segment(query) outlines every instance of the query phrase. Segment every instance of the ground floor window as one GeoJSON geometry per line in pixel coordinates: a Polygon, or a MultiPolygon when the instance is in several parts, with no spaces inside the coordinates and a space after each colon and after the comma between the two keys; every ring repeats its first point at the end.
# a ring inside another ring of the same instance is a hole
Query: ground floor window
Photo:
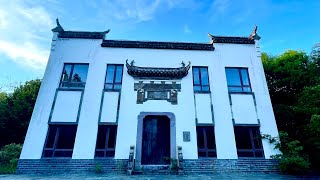
{"type": "Polygon", "coordinates": [[[216,148],[215,139],[214,126],[197,126],[197,138],[198,152],[198,156],[201,157],[216,157],[216,148]]]}
{"type": "Polygon", "coordinates": [[[98,132],[97,141],[96,146],[95,157],[114,157],[115,153],[116,138],[117,130],[117,126],[115,125],[99,125],[98,132]]]}
{"type": "Polygon", "coordinates": [[[77,125],[49,125],[49,127],[45,144],[42,157],[72,157],[73,150],[75,139],[77,129],[77,125]]]}
{"type": "Polygon", "coordinates": [[[237,150],[238,157],[264,157],[263,149],[261,140],[259,127],[251,127],[235,126],[234,129],[236,142],[237,150]]]}

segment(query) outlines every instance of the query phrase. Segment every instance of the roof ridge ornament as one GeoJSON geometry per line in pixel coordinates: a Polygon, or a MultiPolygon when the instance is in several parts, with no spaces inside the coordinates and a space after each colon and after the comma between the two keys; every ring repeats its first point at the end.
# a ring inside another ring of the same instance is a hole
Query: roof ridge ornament
{"type": "Polygon", "coordinates": [[[108,31],[104,31],[101,33],[103,36],[103,40],[106,40],[106,33],[107,35],[110,31],[110,29],[106,30],[108,31]]]}
{"type": "Polygon", "coordinates": [[[261,38],[257,33],[257,29],[258,29],[257,25],[255,25],[253,30],[251,34],[249,35],[248,39],[253,40],[260,40],[261,38]]]}
{"type": "Polygon", "coordinates": [[[60,19],[56,18],[56,22],[57,26],[51,30],[54,32],[63,32],[64,30],[62,26],[60,25],[59,20],[60,19]]]}

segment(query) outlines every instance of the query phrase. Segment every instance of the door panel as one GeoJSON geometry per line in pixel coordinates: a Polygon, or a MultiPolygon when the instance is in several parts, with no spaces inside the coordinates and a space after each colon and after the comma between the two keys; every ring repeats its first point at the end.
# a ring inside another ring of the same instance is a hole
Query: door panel
{"type": "Polygon", "coordinates": [[[142,157],[141,164],[168,164],[168,158],[170,158],[170,121],[168,117],[164,116],[146,116],[143,123],[143,127],[142,148],[142,157]]]}

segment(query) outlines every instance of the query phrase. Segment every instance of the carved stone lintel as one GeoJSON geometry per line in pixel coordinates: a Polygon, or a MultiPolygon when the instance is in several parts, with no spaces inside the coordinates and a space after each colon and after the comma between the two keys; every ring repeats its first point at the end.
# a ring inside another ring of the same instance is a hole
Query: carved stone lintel
{"type": "Polygon", "coordinates": [[[145,96],[144,89],[140,89],[138,90],[137,91],[137,104],[142,104],[145,100],[145,96]]]}
{"type": "Polygon", "coordinates": [[[177,90],[171,90],[170,95],[170,102],[173,104],[177,104],[178,102],[177,101],[177,97],[178,93],[177,90]]]}

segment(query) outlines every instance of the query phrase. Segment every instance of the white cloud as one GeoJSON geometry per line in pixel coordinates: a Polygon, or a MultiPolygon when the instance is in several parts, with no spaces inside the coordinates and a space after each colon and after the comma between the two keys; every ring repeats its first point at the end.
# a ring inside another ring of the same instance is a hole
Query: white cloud
{"type": "Polygon", "coordinates": [[[47,61],[49,53],[50,45],[50,40],[52,35],[50,31],[54,24],[50,15],[45,8],[36,4],[27,4],[27,1],[17,0],[2,2],[0,8],[0,53],[5,55],[11,60],[18,64],[26,66],[39,71],[43,71],[47,61]]]}
{"type": "Polygon", "coordinates": [[[184,33],[188,34],[191,33],[192,33],[192,32],[188,25],[184,25],[184,33]]]}
{"type": "Polygon", "coordinates": [[[19,64],[25,65],[35,69],[40,69],[44,67],[47,61],[49,55],[49,51],[40,49],[34,44],[30,42],[27,42],[22,45],[0,40],[0,52],[3,53],[19,64]]]}

